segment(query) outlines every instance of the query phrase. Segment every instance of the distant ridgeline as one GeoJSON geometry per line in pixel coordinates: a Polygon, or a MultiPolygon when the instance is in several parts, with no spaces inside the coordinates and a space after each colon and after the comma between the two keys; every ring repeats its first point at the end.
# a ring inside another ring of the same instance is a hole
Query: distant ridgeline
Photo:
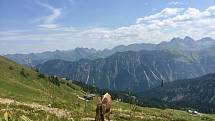
{"type": "Polygon", "coordinates": [[[159,44],[133,44],[126,46],[118,46],[112,49],[106,49],[102,51],[98,51],[94,49],[80,48],[74,49],[76,50],[47,52],[35,54],[15,54],[7,55],[5,56],[19,63],[30,66],[34,66],[44,73],[52,75],[56,75],[83,82],[83,83],[93,85],[103,89],[107,89],[121,91],[129,90],[135,92],[139,92],[149,88],[161,86],[163,80],[166,84],[166,82],[170,82],[178,79],[191,78],[201,76],[210,73],[215,72],[215,59],[215,40],[208,38],[203,38],[195,42],[191,37],[185,37],[184,39],[178,38],[174,38],[168,42],[162,42],[159,44]]]}
{"type": "Polygon", "coordinates": [[[212,39],[207,37],[196,41],[189,37],[185,37],[184,39],[178,38],[174,38],[170,41],[168,42],[162,42],[159,44],[149,44],[145,43],[137,44],[133,44],[126,46],[123,45],[117,46],[112,49],[105,49],[101,51],[99,50],[84,48],[77,48],[73,50],[62,51],[58,50],[51,52],[49,51],[41,53],[20,54],[9,54],[4,56],[6,57],[17,62],[17,63],[29,66],[35,66],[39,64],[41,64],[47,61],[57,59],[69,61],[77,61],[81,59],[93,59],[104,58],[109,56],[112,55],[117,52],[132,51],[149,50],[161,50],[166,49],[171,50],[192,51],[197,51],[209,48],[213,48],[215,44],[215,40],[212,39]]]}
{"type": "MultiPolygon", "coordinates": [[[[5,56],[21,64],[33,66],[43,73],[50,75],[55,75],[84,83],[102,89],[106,89],[114,91],[138,93],[150,90],[153,94],[154,90],[164,85],[164,89],[169,89],[168,83],[172,82],[177,83],[179,80],[199,77],[211,73],[215,73],[215,40],[208,38],[203,38],[195,42],[191,37],[185,37],[184,39],[174,38],[168,42],[162,42],[159,44],[134,44],[126,46],[118,46],[112,49],[106,49],[102,51],[98,51],[94,49],[80,48],[68,51],[63,51],[47,52],[35,54],[23,54],[7,55],[5,56]]],[[[206,97],[211,96],[211,92],[206,89],[210,84],[200,88],[204,92],[199,92],[206,101],[194,103],[196,101],[191,101],[187,102],[179,99],[196,99],[195,96],[198,97],[198,95],[185,96],[185,94],[178,95],[175,97],[164,97],[160,98],[150,97],[154,100],[159,100],[157,101],[148,101],[156,105],[160,106],[160,102],[168,102],[168,104],[164,103],[167,106],[182,105],[190,103],[204,105],[207,107],[213,106],[214,97],[206,97]]],[[[198,92],[198,90],[193,90],[187,94],[198,92]]],[[[201,109],[209,112],[214,109],[207,110],[209,109],[201,109]]],[[[192,89],[199,86],[195,85],[192,89]]],[[[197,107],[194,104],[192,107],[197,107]]],[[[172,91],[176,93],[176,90],[172,91]]],[[[148,95],[145,95],[146,98],[148,95]]]]}

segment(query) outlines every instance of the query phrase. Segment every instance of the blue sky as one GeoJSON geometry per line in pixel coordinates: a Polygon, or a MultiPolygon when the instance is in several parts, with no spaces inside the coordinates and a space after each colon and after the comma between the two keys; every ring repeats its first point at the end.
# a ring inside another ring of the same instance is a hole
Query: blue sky
{"type": "Polygon", "coordinates": [[[207,36],[214,38],[215,34],[213,33],[215,29],[214,22],[215,24],[215,0],[0,0],[0,54],[13,53],[24,53],[50,51],[58,49],[63,50],[72,49],[76,47],[86,47],[99,49],[110,48],[120,44],[143,43],[158,43],[162,41],[166,41],[174,37],[179,37],[190,36],[197,39],[207,36]]]}

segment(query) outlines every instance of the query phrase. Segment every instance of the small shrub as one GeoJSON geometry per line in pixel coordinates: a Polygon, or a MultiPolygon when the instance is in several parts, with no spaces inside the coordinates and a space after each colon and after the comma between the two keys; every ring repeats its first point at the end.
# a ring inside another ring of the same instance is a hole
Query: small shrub
{"type": "Polygon", "coordinates": [[[22,68],[22,70],[20,72],[21,75],[26,76],[24,70],[24,68],[22,68]]]}
{"type": "Polygon", "coordinates": [[[34,69],[34,71],[39,72],[39,70],[38,69],[34,69]]]}
{"type": "Polygon", "coordinates": [[[55,85],[58,86],[60,86],[60,81],[58,77],[50,76],[49,77],[49,81],[55,85]]]}
{"type": "Polygon", "coordinates": [[[13,70],[15,69],[11,66],[9,66],[9,70],[13,70]]]}
{"type": "Polygon", "coordinates": [[[39,73],[38,76],[40,78],[45,78],[45,74],[39,73]]]}
{"type": "Polygon", "coordinates": [[[21,69],[20,74],[26,78],[29,76],[29,73],[26,73],[24,68],[22,68],[22,71],[21,69]]]}
{"type": "Polygon", "coordinates": [[[67,78],[65,79],[68,81],[71,79],[67,78]]]}

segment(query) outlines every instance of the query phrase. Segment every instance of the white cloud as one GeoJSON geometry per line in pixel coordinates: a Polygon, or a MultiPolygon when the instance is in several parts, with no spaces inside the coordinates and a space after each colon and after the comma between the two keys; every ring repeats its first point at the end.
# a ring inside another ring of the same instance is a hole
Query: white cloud
{"type": "Polygon", "coordinates": [[[58,28],[56,29],[37,29],[29,31],[31,32],[21,31],[22,32],[16,31],[0,32],[0,43],[2,44],[2,48],[0,44],[0,51],[8,50],[4,47],[11,47],[11,43],[14,43],[14,47],[16,46],[20,52],[29,51],[27,52],[38,51],[43,51],[59,49],[71,49],[77,47],[86,47],[99,49],[110,48],[117,45],[122,44],[126,45],[134,43],[158,43],[162,41],[167,41],[174,37],[179,37],[190,36],[195,39],[199,39],[206,36],[210,37],[215,38],[215,33],[214,35],[215,27],[215,6],[211,6],[204,10],[200,10],[195,8],[166,8],[158,12],[158,13],[147,16],[142,17],[137,19],[137,22],[132,25],[127,26],[123,26],[115,29],[107,28],[102,28],[100,27],[80,29],[72,27],[68,27],[56,26],[53,21],[45,26],[47,28],[58,28]],[[22,48],[24,44],[27,48],[22,48]],[[8,46],[4,45],[8,43],[8,46]],[[34,44],[38,42],[40,44],[34,44]]]}
{"type": "Polygon", "coordinates": [[[42,24],[37,26],[50,29],[55,29],[60,27],[60,25],[54,24],[42,24]]]}
{"type": "Polygon", "coordinates": [[[43,22],[42,23],[42,24],[37,26],[42,27],[50,29],[56,28],[60,26],[60,25],[54,23],[56,19],[58,19],[60,17],[61,13],[61,8],[55,8],[52,6],[51,5],[39,2],[38,3],[39,5],[48,9],[51,11],[51,14],[47,16],[39,18],[38,20],[43,22]]]}
{"type": "Polygon", "coordinates": [[[183,5],[184,3],[176,1],[172,1],[167,4],[171,5],[183,5]]]}
{"type": "Polygon", "coordinates": [[[198,10],[200,9],[192,8],[182,9],[178,10],[178,8],[171,8],[170,10],[170,14],[164,14],[167,13],[162,11],[167,11],[164,9],[156,14],[137,19],[137,24],[140,24],[146,31],[145,35],[150,34],[155,34],[156,32],[158,39],[157,37],[156,41],[160,42],[162,38],[165,40],[170,38],[175,37],[191,36],[195,38],[200,38],[205,36],[215,37],[215,35],[211,36],[211,34],[207,34],[214,30],[215,25],[212,23],[215,23],[215,16],[212,15],[215,13],[214,5],[202,11],[198,10]],[[214,29],[212,31],[211,27],[212,28],[214,29]]]}
{"type": "Polygon", "coordinates": [[[148,16],[146,16],[142,18],[138,18],[136,22],[136,23],[140,23],[146,21],[148,21],[156,19],[164,19],[178,14],[184,10],[183,8],[166,8],[164,9],[158,13],[148,16]]]}

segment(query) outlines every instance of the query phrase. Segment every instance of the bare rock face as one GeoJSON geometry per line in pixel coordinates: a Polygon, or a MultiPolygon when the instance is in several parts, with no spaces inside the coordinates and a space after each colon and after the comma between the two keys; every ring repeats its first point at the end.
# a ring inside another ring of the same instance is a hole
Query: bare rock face
{"type": "Polygon", "coordinates": [[[74,80],[80,81],[90,85],[96,86],[100,88],[122,91],[126,91],[130,90],[134,92],[144,91],[143,90],[161,85],[162,81],[167,82],[171,82],[178,79],[191,78],[200,76],[209,73],[215,72],[215,56],[205,56],[199,55],[193,52],[179,53],[174,52],[166,50],[159,50],[151,51],[141,50],[143,51],[135,52],[129,51],[123,52],[119,52],[106,58],[99,59],[93,60],[83,59],[75,62],[71,62],[60,60],[56,60],[48,61],[36,67],[43,72],[50,75],[56,75],[74,80]]]}

